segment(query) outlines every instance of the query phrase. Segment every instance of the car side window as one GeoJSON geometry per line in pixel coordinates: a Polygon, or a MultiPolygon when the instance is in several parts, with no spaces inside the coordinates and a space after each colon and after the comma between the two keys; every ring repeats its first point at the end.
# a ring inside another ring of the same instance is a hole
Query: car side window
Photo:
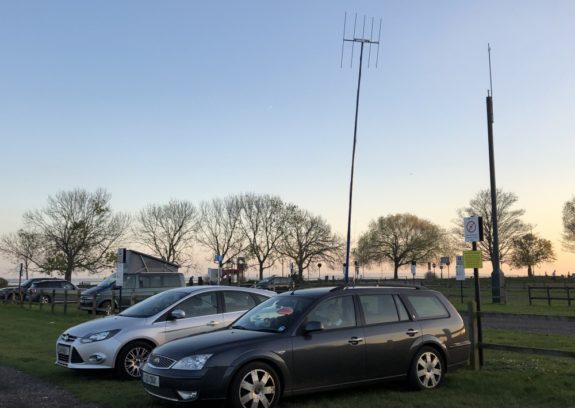
{"type": "Polygon", "coordinates": [[[325,330],[348,327],[352,327],[356,325],[354,304],[352,296],[342,296],[334,298],[328,299],[322,302],[310,312],[306,321],[321,321],[325,330]]]}
{"type": "Polygon", "coordinates": [[[69,290],[73,290],[75,289],[74,285],[71,284],[66,282],[65,284],[64,282],[64,289],[69,290]]]}
{"type": "Polygon", "coordinates": [[[251,309],[256,304],[254,300],[249,293],[230,291],[226,291],[222,293],[224,297],[225,311],[228,312],[243,311],[251,309]]]}
{"type": "Polygon", "coordinates": [[[396,304],[399,316],[400,321],[409,321],[410,317],[408,312],[405,306],[399,296],[395,295],[394,294],[394,299],[396,304]]]}
{"type": "Polygon", "coordinates": [[[137,276],[133,275],[124,275],[124,280],[123,285],[125,289],[132,289],[136,288],[136,282],[137,276]]]}
{"type": "Polygon", "coordinates": [[[364,314],[365,320],[367,325],[376,324],[396,322],[399,321],[398,312],[392,294],[375,294],[373,295],[360,295],[359,298],[364,314]]]}
{"type": "Polygon", "coordinates": [[[181,309],[186,313],[186,317],[196,317],[210,315],[218,313],[217,304],[217,293],[213,292],[208,293],[200,294],[191,297],[179,304],[176,308],[181,309]]]}
{"type": "Polygon", "coordinates": [[[406,296],[409,302],[413,307],[418,317],[422,319],[437,318],[441,318],[448,317],[449,313],[441,301],[437,297],[433,295],[422,294],[416,295],[410,294],[406,296]]]}

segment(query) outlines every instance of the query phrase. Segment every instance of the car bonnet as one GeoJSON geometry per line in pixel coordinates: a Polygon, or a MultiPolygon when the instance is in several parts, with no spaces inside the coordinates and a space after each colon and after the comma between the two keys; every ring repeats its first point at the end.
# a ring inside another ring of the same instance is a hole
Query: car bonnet
{"type": "Polygon", "coordinates": [[[77,337],[83,337],[89,334],[101,332],[102,331],[120,329],[130,329],[140,325],[147,319],[141,318],[135,318],[119,316],[108,316],[110,317],[101,318],[86,322],[70,328],[64,332],[77,337]]]}
{"type": "Polygon", "coordinates": [[[223,330],[190,336],[175,340],[158,347],[154,350],[154,354],[163,356],[177,360],[187,356],[199,353],[216,353],[222,351],[229,350],[237,346],[241,346],[247,343],[255,343],[261,340],[275,336],[279,336],[279,333],[274,333],[253,331],[230,329],[223,330]]]}

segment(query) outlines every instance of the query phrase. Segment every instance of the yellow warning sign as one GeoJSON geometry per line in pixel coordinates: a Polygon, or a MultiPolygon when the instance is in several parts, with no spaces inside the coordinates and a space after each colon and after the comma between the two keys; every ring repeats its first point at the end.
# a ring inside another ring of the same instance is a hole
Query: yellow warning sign
{"type": "Polygon", "coordinates": [[[481,251],[477,251],[469,250],[467,251],[463,251],[463,264],[465,269],[469,269],[476,268],[481,269],[482,267],[482,255],[481,251]]]}

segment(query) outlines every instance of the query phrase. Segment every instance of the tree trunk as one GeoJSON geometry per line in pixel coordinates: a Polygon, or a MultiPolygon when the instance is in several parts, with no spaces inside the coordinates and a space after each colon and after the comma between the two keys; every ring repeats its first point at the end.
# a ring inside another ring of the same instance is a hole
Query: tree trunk
{"type": "Polygon", "coordinates": [[[260,263],[259,266],[259,280],[263,280],[264,278],[263,279],[264,274],[264,270],[263,263],[260,263]]]}
{"type": "Polygon", "coordinates": [[[532,266],[530,265],[528,265],[528,277],[531,278],[533,277],[533,273],[532,266]]]}
{"type": "Polygon", "coordinates": [[[394,280],[398,280],[399,279],[398,276],[398,271],[399,265],[395,264],[394,264],[394,280]]]}

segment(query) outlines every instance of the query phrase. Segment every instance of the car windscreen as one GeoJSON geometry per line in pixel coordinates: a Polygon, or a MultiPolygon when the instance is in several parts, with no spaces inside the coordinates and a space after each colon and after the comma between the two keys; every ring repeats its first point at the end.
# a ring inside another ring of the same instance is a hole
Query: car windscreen
{"type": "Polygon", "coordinates": [[[113,274],[101,282],[97,284],[97,287],[109,287],[115,284],[116,280],[116,274],[113,274]]]}
{"type": "Polygon", "coordinates": [[[164,310],[191,293],[184,291],[171,291],[162,292],[144,300],[132,306],[119,314],[122,316],[143,318],[150,317],[164,310]]]}
{"type": "Polygon", "coordinates": [[[271,298],[252,309],[245,314],[235,322],[233,324],[232,328],[245,330],[274,332],[283,332],[290,328],[307,309],[314,300],[309,298],[290,295],[271,298]]]}

